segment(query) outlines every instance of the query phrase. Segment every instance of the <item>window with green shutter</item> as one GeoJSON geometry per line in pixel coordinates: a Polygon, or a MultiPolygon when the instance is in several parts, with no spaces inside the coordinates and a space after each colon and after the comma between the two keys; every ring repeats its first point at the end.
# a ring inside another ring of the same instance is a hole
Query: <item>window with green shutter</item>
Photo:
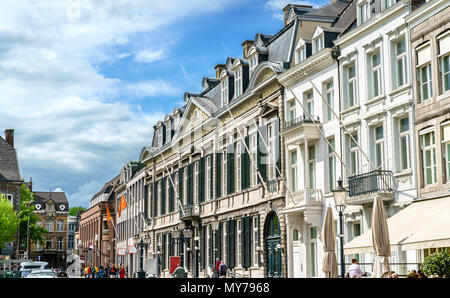
{"type": "MultiPolygon", "coordinates": [[[[266,168],[267,158],[268,148],[266,147],[267,141],[267,126],[260,126],[262,127],[258,127],[257,150],[257,163],[258,171],[265,183],[267,180],[266,168]]],[[[262,184],[261,178],[260,178],[258,174],[258,184],[262,184]]]]}
{"type": "Polygon", "coordinates": [[[144,218],[147,219],[148,217],[148,185],[144,185],[144,218]]]}
{"type": "Polygon", "coordinates": [[[158,207],[157,209],[158,203],[158,190],[160,182],[161,181],[157,181],[156,183],[155,181],[155,185],[154,190],[155,190],[154,195],[154,201],[153,205],[154,209],[153,216],[158,216],[158,207]]]}
{"type": "Polygon", "coordinates": [[[222,176],[221,172],[222,164],[222,153],[216,153],[216,193],[216,198],[222,197],[221,196],[221,188],[222,190],[221,182],[222,176]]]}
{"type": "Polygon", "coordinates": [[[234,155],[235,151],[234,148],[234,144],[230,144],[227,148],[227,194],[230,194],[234,193],[234,182],[235,178],[234,171],[235,173],[234,166],[234,155]]]}
{"type": "Polygon", "coordinates": [[[210,154],[210,174],[209,172],[210,178],[210,199],[213,199],[213,193],[214,195],[213,187],[214,168],[213,166],[214,162],[213,160],[214,156],[213,154],[212,154],[210,154]]]}
{"type": "Polygon", "coordinates": [[[189,164],[188,167],[188,204],[192,204],[193,202],[193,164],[189,164]]]}
{"type": "Polygon", "coordinates": [[[198,181],[199,189],[199,202],[204,202],[205,200],[205,157],[202,157],[200,160],[200,164],[199,183],[198,181]]]}
{"type": "Polygon", "coordinates": [[[277,169],[279,170],[275,169],[276,174],[275,175],[276,177],[280,177],[281,167],[281,144],[280,125],[280,120],[278,117],[274,122],[275,128],[274,126],[275,134],[275,155],[274,153],[276,164],[275,162],[277,169]]]}
{"type": "Polygon", "coordinates": [[[167,178],[165,176],[161,181],[161,197],[160,202],[161,206],[160,211],[161,209],[161,215],[164,215],[166,210],[166,182],[167,178]]]}
{"type": "Polygon", "coordinates": [[[184,169],[183,167],[179,169],[178,174],[178,193],[178,198],[180,201],[182,206],[183,204],[183,177],[184,169]]]}
{"type": "Polygon", "coordinates": [[[235,230],[235,221],[236,220],[232,219],[227,222],[228,224],[227,228],[228,244],[228,253],[227,253],[229,261],[228,267],[230,268],[234,268],[235,266],[235,247],[236,243],[235,230]]]}
{"type": "Polygon", "coordinates": [[[243,233],[244,237],[243,246],[243,268],[247,268],[251,266],[251,217],[249,216],[245,216],[243,222],[243,233]]]}

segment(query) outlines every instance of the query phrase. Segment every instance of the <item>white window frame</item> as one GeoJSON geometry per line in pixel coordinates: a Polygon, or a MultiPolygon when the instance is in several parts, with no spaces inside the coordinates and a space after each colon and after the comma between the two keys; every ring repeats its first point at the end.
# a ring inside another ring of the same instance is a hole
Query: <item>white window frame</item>
{"type": "Polygon", "coordinates": [[[268,140],[268,144],[270,157],[268,157],[268,180],[270,180],[275,179],[276,175],[276,170],[275,165],[276,167],[275,159],[276,161],[275,154],[276,150],[275,149],[275,141],[276,135],[274,122],[272,122],[267,125],[268,140]]]}
{"type": "Polygon", "coordinates": [[[227,196],[227,153],[226,149],[223,149],[222,160],[222,171],[223,169],[222,178],[223,178],[222,183],[222,196],[227,196]]]}
{"type": "Polygon", "coordinates": [[[314,47],[314,53],[316,53],[324,49],[324,33],[322,33],[313,39],[314,47]]]}
{"type": "Polygon", "coordinates": [[[299,47],[296,51],[296,64],[297,64],[305,60],[306,58],[306,45],[299,47]]]}
{"type": "Polygon", "coordinates": [[[316,187],[316,145],[314,144],[309,145],[308,143],[308,149],[307,147],[308,153],[308,171],[309,181],[307,181],[308,189],[315,189],[316,187]],[[311,152],[314,152],[313,157],[311,153],[311,152]]]}
{"type": "Polygon", "coordinates": [[[345,88],[345,102],[344,109],[350,108],[356,106],[358,103],[357,92],[357,88],[356,63],[352,63],[344,67],[345,78],[346,84],[344,90],[345,88]],[[352,104],[348,99],[350,98],[350,94],[352,94],[353,100],[352,104]],[[353,75],[354,76],[350,77],[350,69],[353,68],[353,75]]]}
{"type": "Polygon", "coordinates": [[[49,220],[47,221],[46,222],[46,230],[49,232],[54,232],[54,228],[55,224],[53,221],[49,220]]]}
{"type": "Polygon", "coordinates": [[[400,140],[399,147],[399,167],[400,171],[402,171],[407,170],[411,168],[410,155],[410,121],[409,117],[403,117],[399,119],[398,120],[398,124],[399,140],[400,140]],[[402,127],[401,122],[406,119],[407,119],[408,123],[408,129],[403,131],[402,132],[402,127]],[[406,148],[406,152],[403,151],[403,141],[405,144],[406,148]],[[406,169],[404,166],[403,162],[406,158],[406,169]]]}
{"type": "Polygon", "coordinates": [[[241,225],[242,219],[238,219],[237,222],[237,260],[236,264],[237,262],[238,267],[242,267],[242,260],[241,262],[242,256],[242,249],[241,232],[242,234],[241,225]]]}
{"type": "Polygon", "coordinates": [[[445,127],[446,127],[450,126],[450,121],[446,121],[446,122],[441,124],[442,134],[442,149],[444,158],[444,162],[446,170],[445,169],[446,175],[446,180],[445,180],[448,184],[450,181],[450,140],[449,136],[445,137],[444,131],[445,127]]]}
{"type": "Polygon", "coordinates": [[[223,79],[222,77],[221,86],[222,104],[222,106],[225,106],[227,104],[228,104],[229,97],[228,86],[228,78],[226,75],[223,79]]]}
{"type": "Polygon", "coordinates": [[[422,169],[424,186],[435,185],[437,182],[437,172],[436,157],[435,138],[434,131],[428,131],[420,134],[420,142],[422,153],[422,169]],[[426,167],[426,153],[430,151],[431,165],[426,167]],[[431,183],[427,183],[427,177],[426,173],[427,169],[431,170],[431,183]],[[427,147],[425,144],[425,139],[428,134],[430,137],[430,143],[427,147]]]}
{"type": "Polygon", "coordinates": [[[370,19],[370,7],[368,1],[365,1],[365,2],[358,4],[358,8],[359,22],[360,25],[366,22],[370,19]]]}
{"type": "Polygon", "coordinates": [[[250,60],[250,72],[252,73],[254,69],[255,69],[258,64],[258,60],[257,53],[255,53],[255,54],[251,56],[249,60],[250,60]]]}
{"type": "Polygon", "coordinates": [[[423,101],[431,99],[433,97],[432,78],[432,73],[431,62],[428,62],[418,67],[419,89],[420,87],[420,101],[423,102],[423,101]],[[425,99],[424,88],[426,88],[426,93],[427,97],[425,99]],[[426,76],[426,78],[424,78],[424,73],[426,76]],[[425,74],[424,72],[425,69],[425,74]]]}
{"type": "Polygon", "coordinates": [[[297,150],[295,150],[289,152],[290,172],[290,180],[291,192],[295,193],[298,189],[298,154],[297,150]],[[295,153],[295,163],[293,158],[295,153]]]}
{"type": "Polygon", "coordinates": [[[382,62],[381,51],[377,50],[376,52],[370,54],[368,57],[370,68],[370,81],[369,79],[370,84],[368,90],[370,90],[370,97],[373,98],[377,97],[383,94],[383,91],[382,86],[383,88],[382,79],[382,62]],[[379,57],[378,62],[378,64],[374,65],[374,59],[375,55],[379,57]],[[375,92],[376,89],[378,89],[378,93],[375,92]]]}
{"type": "Polygon", "coordinates": [[[241,173],[241,162],[242,154],[241,141],[240,143],[239,141],[235,143],[236,152],[235,165],[236,172],[235,176],[236,182],[235,187],[236,191],[240,191],[241,189],[241,178],[242,180],[241,173]]]}
{"type": "MultiPolygon", "coordinates": [[[[314,92],[311,90],[310,90],[304,93],[304,100],[306,109],[312,118],[313,115],[314,117],[314,92]]],[[[305,115],[306,120],[309,116],[305,114],[305,115]]]]}
{"type": "Polygon", "coordinates": [[[393,43],[394,59],[394,63],[393,67],[394,71],[394,83],[395,81],[394,87],[398,88],[408,83],[407,60],[406,38],[403,38],[399,40],[398,40],[393,43]],[[400,44],[403,43],[404,45],[404,50],[403,52],[399,52],[399,44],[400,44]],[[402,80],[400,80],[400,75],[402,78],[402,80]]]}
{"type": "Polygon", "coordinates": [[[63,249],[64,238],[62,237],[58,237],[57,240],[57,249],[58,251],[62,251],[63,249]]]}
{"type": "MultiPolygon", "coordinates": [[[[359,172],[359,149],[357,145],[353,141],[348,134],[347,138],[348,144],[349,151],[348,149],[349,155],[349,160],[350,170],[353,170],[352,176],[357,175],[359,172]],[[354,165],[353,162],[353,158],[354,160],[354,165]]],[[[357,134],[352,134],[353,138],[358,142],[358,134],[356,133],[357,134]]]]}
{"type": "Polygon", "coordinates": [[[253,219],[253,228],[252,226],[253,234],[252,240],[253,256],[253,263],[255,267],[257,267],[259,266],[258,259],[259,251],[255,248],[258,247],[258,216],[255,216],[251,219],[253,219]]]}
{"type": "Polygon", "coordinates": [[[442,85],[442,93],[444,93],[450,90],[450,53],[449,53],[442,55],[440,58],[441,75],[442,85]],[[445,71],[445,59],[447,62],[448,68],[446,72],[445,71]],[[446,87],[446,83],[447,81],[447,86],[446,87]],[[447,76],[447,80],[446,79],[447,76]]]}
{"type": "Polygon", "coordinates": [[[295,99],[293,99],[288,101],[287,102],[288,120],[291,121],[296,119],[296,103],[295,99]]]}
{"type": "Polygon", "coordinates": [[[309,256],[310,266],[309,271],[310,277],[317,277],[319,272],[318,262],[317,247],[318,246],[317,239],[317,231],[318,229],[316,227],[310,226],[310,232],[309,230],[310,237],[309,256]],[[316,233],[316,237],[312,239],[312,229],[315,229],[316,233]],[[314,263],[314,267],[315,271],[313,276],[312,268],[312,264],[314,263]],[[314,260],[313,257],[312,252],[314,249],[314,260]]]}
{"type": "Polygon", "coordinates": [[[158,129],[158,144],[159,146],[163,146],[164,145],[163,142],[163,129],[162,127],[158,129]]]}
{"type": "Polygon", "coordinates": [[[188,168],[187,165],[184,169],[183,182],[184,180],[183,187],[183,205],[186,205],[188,201],[188,168]]]}
{"type": "Polygon", "coordinates": [[[243,94],[242,86],[242,69],[240,66],[235,72],[235,96],[236,98],[243,94]]]}
{"type": "Polygon", "coordinates": [[[206,158],[206,174],[205,172],[206,180],[206,195],[205,197],[206,201],[207,201],[213,198],[210,197],[211,191],[211,174],[210,176],[211,168],[211,157],[209,154],[206,158]]]}
{"type": "Polygon", "coordinates": [[[257,140],[258,132],[253,132],[255,133],[250,134],[249,140],[250,144],[250,150],[252,155],[252,159],[253,161],[250,168],[251,169],[250,173],[251,177],[251,186],[256,186],[258,183],[258,177],[256,168],[253,162],[256,162],[257,158],[257,140]]]}
{"type": "Polygon", "coordinates": [[[325,107],[325,118],[324,116],[325,122],[332,121],[334,118],[334,116],[331,109],[327,106],[331,106],[331,108],[334,108],[334,81],[332,80],[324,83],[324,87],[328,105],[325,107]]]}
{"type": "MultiPolygon", "coordinates": [[[[336,185],[336,178],[335,180],[336,172],[336,155],[334,151],[329,144],[327,144],[328,152],[328,175],[329,179],[328,183],[329,187],[328,190],[331,191],[335,189],[336,185]]],[[[335,139],[334,137],[327,140],[332,144],[333,144],[333,149],[335,149],[336,148],[335,139]]]]}
{"type": "Polygon", "coordinates": [[[56,225],[56,231],[59,232],[64,232],[64,220],[57,220],[56,225]]]}
{"type": "Polygon", "coordinates": [[[384,169],[385,160],[384,155],[385,150],[384,149],[384,137],[385,133],[384,132],[384,128],[383,124],[375,126],[372,130],[373,132],[373,141],[374,147],[373,145],[374,155],[374,163],[380,170],[384,169]],[[377,139],[377,130],[380,129],[381,127],[381,131],[382,135],[380,139],[377,139]],[[380,152],[380,156],[377,155],[377,151],[379,147],[380,152]]]}

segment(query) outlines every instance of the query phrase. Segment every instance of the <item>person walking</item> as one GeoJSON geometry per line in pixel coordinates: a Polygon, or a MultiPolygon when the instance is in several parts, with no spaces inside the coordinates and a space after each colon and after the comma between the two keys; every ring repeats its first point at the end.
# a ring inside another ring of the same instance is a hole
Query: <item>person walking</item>
{"type": "Polygon", "coordinates": [[[99,269],[98,278],[103,278],[104,270],[102,266],[100,266],[99,269]]]}
{"type": "Polygon", "coordinates": [[[116,278],[116,269],[114,264],[113,264],[110,269],[110,277],[112,278],[116,278]]]}
{"type": "Polygon", "coordinates": [[[351,262],[353,263],[349,266],[348,272],[350,278],[360,278],[363,276],[363,272],[361,271],[360,267],[357,263],[357,259],[356,258],[352,258],[351,262]]]}
{"type": "Polygon", "coordinates": [[[105,265],[104,278],[109,278],[110,270],[110,264],[107,264],[105,265]]]}
{"type": "Polygon", "coordinates": [[[219,271],[221,262],[220,261],[218,257],[216,260],[216,261],[214,273],[213,277],[218,278],[219,276],[219,271]]]}
{"type": "Polygon", "coordinates": [[[228,269],[226,264],[222,261],[221,262],[219,268],[219,276],[221,277],[225,277],[228,269]]]}
{"type": "Polygon", "coordinates": [[[119,272],[119,278],[125,278],[125,269],[123,265],[121,264],[119,272]]]}
{"type": "Polygon", "coordinates": [[[176,265],[178,266],[177,267],[174,271],[172,275],[175,278],[185,278],[185,271],[183,267],[182,267],[180,263],[176,265]]]}

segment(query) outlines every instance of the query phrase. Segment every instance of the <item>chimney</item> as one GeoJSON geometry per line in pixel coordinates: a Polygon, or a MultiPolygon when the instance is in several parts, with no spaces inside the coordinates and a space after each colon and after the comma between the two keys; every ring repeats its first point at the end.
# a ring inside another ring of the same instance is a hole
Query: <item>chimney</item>
{"type": "Polygon", "coordinates": [[[216,74],[216,78],[219,79],[220,79],[220,73],[226,68],[224,64],[218,64],[215,66],[216,74]]]}
{"type": "Polygon", "coordinates": [[[5,139],[8,144],[13,148],[14,148],[14,129],[6,129],[4,132],[5,135],[5,139]]]}
{"type": "Polygon", "coordinates": [[[254,45],[254,41],[252,40],[246,40],[242,43],[243,49],[243,56],[246,60],[248,57],[248,52],[250,48],[254,45]]]}

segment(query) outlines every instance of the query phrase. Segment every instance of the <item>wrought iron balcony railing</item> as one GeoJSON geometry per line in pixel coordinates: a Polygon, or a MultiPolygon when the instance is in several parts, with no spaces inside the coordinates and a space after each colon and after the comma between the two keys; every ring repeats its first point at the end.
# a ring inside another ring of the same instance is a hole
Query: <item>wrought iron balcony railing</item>
{"type": "Polygon", "coordinates": [[[392,192],[394,183],[392,171],[375,170],[375,171],[370,172],[354,176],[348,178],[349,197],[353,197],[375,193],[383,193],[392,192]]]}
{"type": "Polygon", "coordinates": [[[287,128],[298,125],[302,123],[312,123],[314,119],[314,122],[320,122],[320,118],[319,117],[314,115],[308,116],[305,114],[303,114],[303,115],[297,118],[291,120],[285,121],[285,126],[283,127],[287,128]]]}

